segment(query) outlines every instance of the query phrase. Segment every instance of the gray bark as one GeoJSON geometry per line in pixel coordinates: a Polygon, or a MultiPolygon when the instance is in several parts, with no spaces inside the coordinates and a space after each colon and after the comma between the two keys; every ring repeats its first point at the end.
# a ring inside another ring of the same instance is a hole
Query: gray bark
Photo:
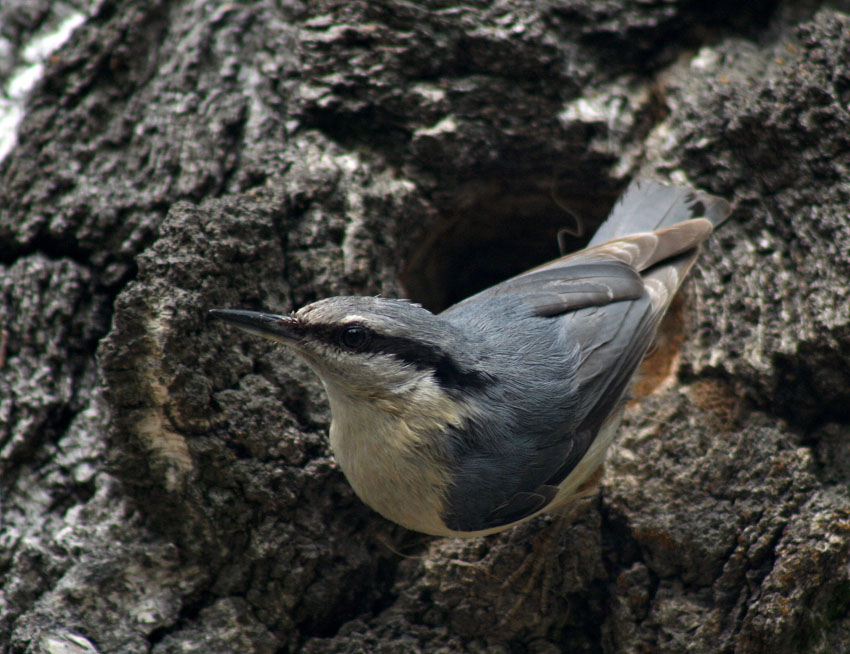
{"type": "MultiPolygon", "coordinates": [[[[0,416],[0,652],[248,652],[739,653],[850,652],[850,17],[843,2],[589,2],[282,2],[102,2],[49,62],[30,98],[15,148],[0,164],[0,416]],[[317,379],[288,353],[206,321],[207,309],[223,306],[289,311],[319,297],[355,293],[412,297],[434,309],[558,254],[557,230],[581,224],[585,242],[629,179],[641,173],[685,181],[734,201],[733,218],[710,241],[652,359],[611,454],[600,492],[568,516],[547,516],[497,536],[465,541],[424,537],[391,525],[359,502],[332,461],[325,436],[330,415],[317,379]]],[[[49,16],[49,4],[12,3],[3,12],[2,36],[12,52],[49,16]]]]}

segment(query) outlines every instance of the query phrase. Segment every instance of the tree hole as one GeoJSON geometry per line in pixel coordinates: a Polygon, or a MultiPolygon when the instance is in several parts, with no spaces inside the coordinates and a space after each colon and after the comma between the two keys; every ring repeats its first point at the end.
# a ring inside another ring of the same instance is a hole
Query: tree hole
{"type": "Polygon", "coordinates": [[[569,187],[553,191],[551,182],[521,184],[508,179],[467,186],[460,192],[440,202],[445,218],[418,249],[413,252],[404,271],[403,280],[408,296],[432,311],[438,312],[475,293],[510,277],[560,256],[558,233],[566,229],[561,239],[567,253],[583,247],[609,212],[620,191],[603,175],[599,175],[597,188],[572,181],[569,187]],[[572,235],[580,223],[583,230],[579,236],[572,235]]]}

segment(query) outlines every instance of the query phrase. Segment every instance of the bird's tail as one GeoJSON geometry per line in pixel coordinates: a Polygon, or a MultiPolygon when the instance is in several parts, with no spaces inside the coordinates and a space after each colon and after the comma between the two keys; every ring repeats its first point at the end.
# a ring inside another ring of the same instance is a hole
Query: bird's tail
{"type": "Polygon", "coordinates": [[[706,218],[716,227],[726,219],[731,211],[729,203],[725,200],[688,187],[666,185],[652,180],[637,180],[632,182],[627,190],[619,200],[606,220],[595,233],[588,246],[593,246],[604,242],[642,232],[650,232],[695,218],[706,218]]]}

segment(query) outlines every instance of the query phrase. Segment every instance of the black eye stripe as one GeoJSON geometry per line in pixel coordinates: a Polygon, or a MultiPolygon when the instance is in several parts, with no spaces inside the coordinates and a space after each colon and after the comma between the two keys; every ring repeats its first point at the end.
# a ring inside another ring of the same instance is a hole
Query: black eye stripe
{"type": "Polygon", "coordinates": [[[436,379],[444,388],[473,387],[479,388],[487,385],[490,380],[485,374],[460,368],[452,357],[437,345],[399,336],[395,336],[379,333],[362,324],[352,323],[345,325],[321,324],[314,323],[307,326],[307,330],[317,338],[334,347],[357,352],[392,355],[404,363],[419,369],[433,372],[436,379]],[[355,348],[342,342],[345,333],[354,327],[362,329],[365,333],[364,342],[355,348]]]}

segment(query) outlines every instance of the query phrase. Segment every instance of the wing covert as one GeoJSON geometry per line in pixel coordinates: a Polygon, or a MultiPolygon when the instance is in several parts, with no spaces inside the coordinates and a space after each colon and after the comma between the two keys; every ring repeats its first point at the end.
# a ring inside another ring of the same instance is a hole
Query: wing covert
{"type": "Polygon", "coordinates": [[[511,524],[545,509],[557,496],[559,487],[581,461],[607,419],[617,411],[673,297],[696,258],[699,246],[730,211],[726,201],[703,194],[652,183],[634,184],[586,249],[557,259],[482,291],[444,311],[441,316],[477,333],[499,335],[492,340],[491,374],[512,390],[509,397],[488,396],[486,407],[507,403],[509,409],[477,417],[451,433],[455,472],[446,498],[443,517],[448,527],[458,531],[481,531],[511,524]]]}

